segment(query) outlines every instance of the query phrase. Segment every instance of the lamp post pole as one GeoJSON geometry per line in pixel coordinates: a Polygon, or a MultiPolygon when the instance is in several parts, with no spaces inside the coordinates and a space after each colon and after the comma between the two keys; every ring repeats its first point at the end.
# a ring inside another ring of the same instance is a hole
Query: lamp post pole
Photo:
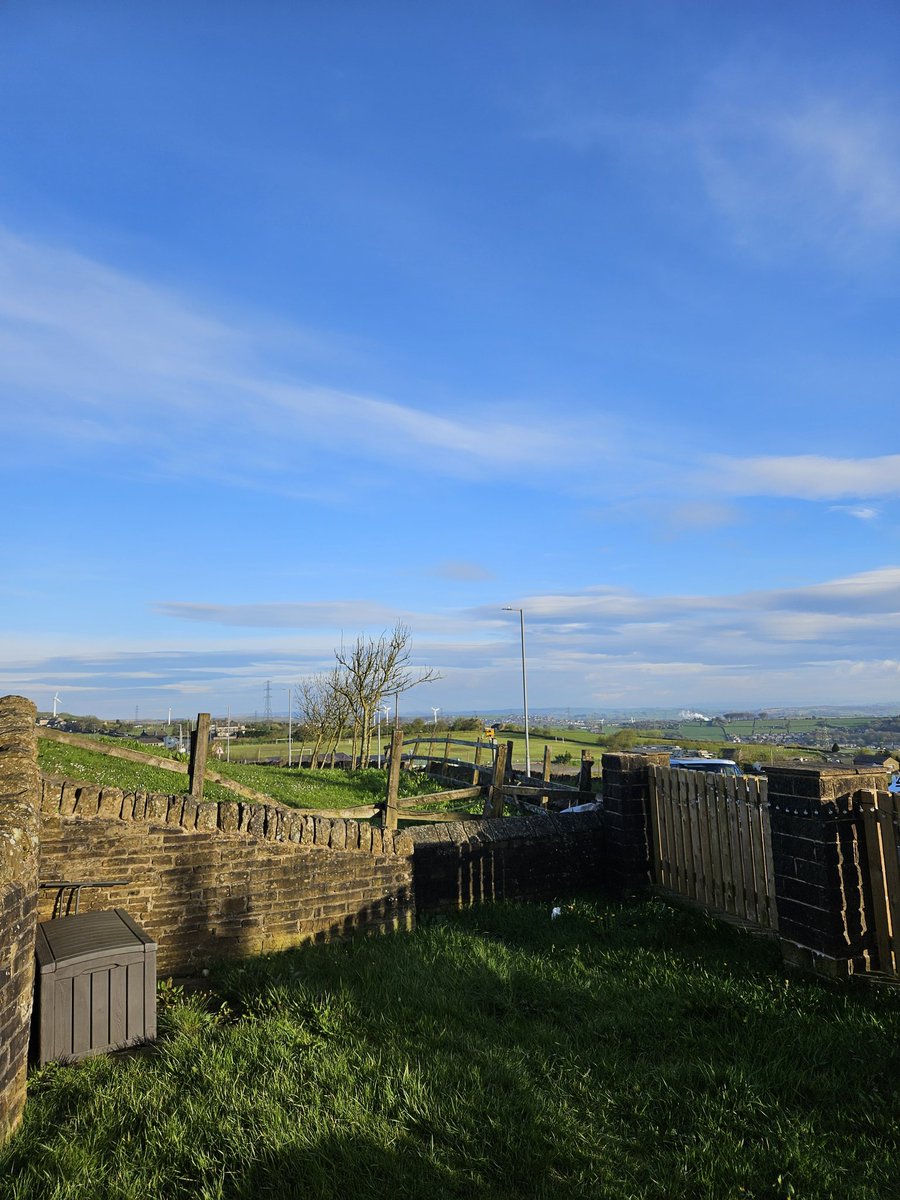
{"type": "Polygon", "coordinates": [[[524,609],[511,606],[504,606],[504,611],[518,611],[520,618],[521,648],[522,678],[524,727],[525,735],[526,772],[529,778],[531,773],[529,726],[528,711],[525,636],[524,609]]]}
{"type": "Polygon", "coordinates": [[[292,695],[291,688],[288,686],[288,767],[292,767],[292,695]]]}

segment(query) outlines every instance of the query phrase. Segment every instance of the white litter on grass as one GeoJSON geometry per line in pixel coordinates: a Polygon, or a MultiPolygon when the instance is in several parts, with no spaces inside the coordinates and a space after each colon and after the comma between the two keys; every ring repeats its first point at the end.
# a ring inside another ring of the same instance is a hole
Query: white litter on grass
{"type": "Polygon", "coordinates": [[[562,911],[561,907],[554,907],[551,911],[551,919],[556,919],[562,915],[562,911]]]}
{"type": "Polygon", "coordinates": [[[600,811],[603,807],[601,801],[592,801],[583,804],[572,806],[562,810],[559,815],[588,812],[593,812],[600,811]]]}

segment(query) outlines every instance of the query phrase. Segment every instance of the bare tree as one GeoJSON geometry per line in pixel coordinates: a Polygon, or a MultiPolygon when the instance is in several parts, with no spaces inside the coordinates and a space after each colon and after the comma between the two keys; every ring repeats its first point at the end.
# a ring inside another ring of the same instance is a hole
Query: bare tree
{"type": "Polygon", "coordinates": [[[349,706],[354,719],[354,738],[353,755],[355,763],[357,747],[362,762],[367,764],[371,750],[373,716],[385,695],[403,694],[421,683],[441,678],[433,668],[414,667],[411,662],[411,637],[409,628],[399,621],[392,630],[383,632],[378,638],[358,637],[352,647],[335,651],[337,674],[336,687],[349,706]]]}
{"type": "Polygon", "coordinates": [[[299,723],[304,726],[307,734],[313,742],[311,763],[316,765],[319,752],[324,747],[336,748],[350,716],[350,709],[343,691],[338,687],[340,671],[336,666],[329,672],[309,677],[300,681],[295,690],[295,697],[299,723]]]}

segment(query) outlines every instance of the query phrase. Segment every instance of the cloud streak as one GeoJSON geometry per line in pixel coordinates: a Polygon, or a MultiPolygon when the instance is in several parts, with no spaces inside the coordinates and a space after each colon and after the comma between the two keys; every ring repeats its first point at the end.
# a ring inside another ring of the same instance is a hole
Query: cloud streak
{"type": "Polygon", "coordinates": [[[326,603],[290,602],[284,603],[234,604],[213,604],[170,602],[159,602],[154,609],[162,615],[188,621],[231,627],[309,629],[370,627],[374,625],[390,626],[398,619],[395,612],[377,604],[365,601],[335,601],[326,603]]]}
{"type": "MultiPolygon", "coordinates": [[[[715,488],[728,496],[794,498],[818,501],[900,496],[900,454],[847,458],[805,454],[738,458],[724,456],[709,458],[707,467],[699,472],[698,484],[715,488]]],[[[855,510],[852,515],[867,517],[875,515],[874,510],[855,510]]]]}
{"type": "Polygon", "coordinates": [[[80,255],[20,238],[0,228],[0,385],[7,399],[5,417],[23,434],[105,452],[110,442],[126,445],[158,467],[175,472],[254,476],[258,483],[283,475],[320,474],[322,447],[374,461],[402,461],[407,469],[458,477],[489,468],[502,474],[545,463],[554,452],[588,456],[603,447],[596,436],[576,443],[558,417],[551,422],[521,410],[506,418],[497,404],[495,414],[451,417],[417,405],[318,384],[302,376],[316,371],[315,337],[307,332],[279,330],[279,342],[300,345],[301,366],[287,366],[264,322],[226,320],[210,315],[170,289],[149,284],[80,255]],[[23,395],[41,402],[21,404],[23,395]]]}

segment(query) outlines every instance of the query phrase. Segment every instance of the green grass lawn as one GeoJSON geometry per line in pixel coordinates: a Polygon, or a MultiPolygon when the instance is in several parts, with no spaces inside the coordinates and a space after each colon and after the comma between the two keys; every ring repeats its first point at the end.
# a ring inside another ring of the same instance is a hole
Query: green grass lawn
{"type": "Polygon", "coordinates": [[[888,991],[835,989],[785,975],[773,944],[651,901],[620,906],[581,900],[551,920],[550,905],[494,905],[422,924],[415,933],[291,951],[220,968],[210,979],[211,993],[185,997],[171,989],[161,1011],[162,1036],[155,1050],[34,1071],[23,1128],[0,1154],[0,1193],[11,1200],[284,1198],[556,1200],[560,1198],[759,1200],[877,1200],[896,1195],[900,1168],[900,997],[888,991]]]}
{"type": "MultiPolygon", "coordinates": [[[[387,773],[373,768],[349,772],[342,769],[311,771],[252,764],[216,762],[209,763],[210,769],[228,776],[276,801],[293,807],[329,809],[371,805],[385,798],[387,773]]],[[[188,776],[143,763],[132,762],[41,738],[38,743],[39,765],[45,773],[100,785],[167,794],[179,794],[189,791],[188,776]]],[[[423,795],[436,790],[441,785],[403,771],[400,789],[401,796],[423,795]]],[[[204,789],[205,799],[235,801],[238,797],[225,787],[207,780],[204,789]]]]}
{"type": "MultiPolygon", "coordinates": [[[[552,756],[568,750],[576,763],[580,760],[582,748],[588,749],[597,759],[602,751],[598,743],[596,734],[577,730],[560,730],[558,734],[551,737],[534,734],[530,735],[530,747],[533,770],[538,770],[542,764],[545,744],[550,746],[552,756]]],[[[287,761],[288,749],[287,740],[259,743],[235,738],[231,748],[231,761],[254,762],[275,756],[287,761]]],[[[418,740],[418,755],[424,756],[430,753],[437,759],[443,756],[447,733],[439,731],[435,736],[428,733],[417,734],[409,732],[404,734],[404,753],[411,753],[418,740]]],[[[450,733],[449,758],[470,762],[474,760],[477,733],[472,731],[450,733]]],[[[516,731],[503,731],[497,735],[497,742],[514,741],[514,761],[525,763],[525,733],[516,731]]],[[[311,748],[295,738],[292,745],[292,754],[295,762],[303,754],[309,756],[311,748]]],[[[481,763],[490,762],[490,746],[487,738],[482,738],[481,763]]],[[[340,742],[337,748],[340,753],[350,754],[353,748],[350,739],[340,742]]],[[[382,753],[387,754],[389,737],[382,742],[382,753]]],[[[373,757],[377,754],[377,743],[373,741],[371,749],[373,757]]]]}

